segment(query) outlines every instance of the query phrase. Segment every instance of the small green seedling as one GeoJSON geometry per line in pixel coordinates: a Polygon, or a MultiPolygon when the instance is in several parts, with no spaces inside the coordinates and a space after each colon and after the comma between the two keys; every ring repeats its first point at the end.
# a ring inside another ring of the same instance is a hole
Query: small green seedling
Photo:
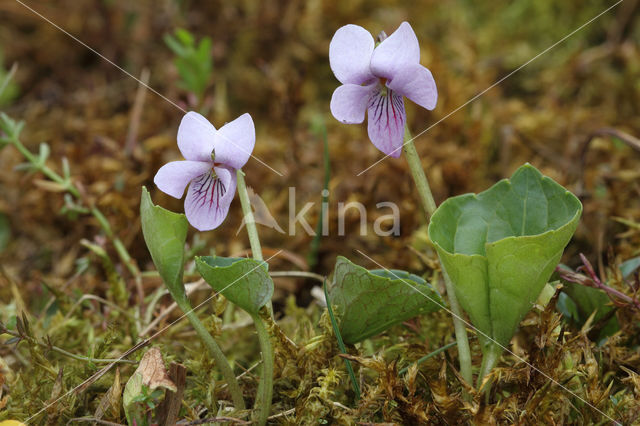
{"type": "Polygon", "coordinates": [[[202,38],[199,43],[196,43],[194,36],[188,31],[184,29],[177,29],[173,35],[167,34],[164,37],[164,41],[176,56],[174,63],[180,76],[180,87],[194,94],[195,94],[200,100],[211,81],[213,67],[211,54],[212,42],[209,37],[202,38]]]}

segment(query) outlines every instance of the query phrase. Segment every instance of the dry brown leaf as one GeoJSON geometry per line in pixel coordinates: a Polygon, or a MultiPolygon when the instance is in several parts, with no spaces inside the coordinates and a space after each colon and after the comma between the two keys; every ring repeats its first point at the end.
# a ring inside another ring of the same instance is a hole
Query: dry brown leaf
{"type": "Polygon", "coordinates": [[[110,414],[113,419],[118,419],[120,412],[120,404],[122,392],[122,387],[119,368],[116,368],[114,381],[110,388],[103,396],[95,412],[94,417],[98,419],[102,419],[108,409],[112,410],[110,414]]]}
{"type": "Polygon", "coordinates": [[[156,348],[150,348],[143,357],[135,373],[140,373],[142,377],[142,383],[153,390],[161,387],[176,392],[177,388],[176,386],[170,378],[164,364],[160,350],[156,348]]]}

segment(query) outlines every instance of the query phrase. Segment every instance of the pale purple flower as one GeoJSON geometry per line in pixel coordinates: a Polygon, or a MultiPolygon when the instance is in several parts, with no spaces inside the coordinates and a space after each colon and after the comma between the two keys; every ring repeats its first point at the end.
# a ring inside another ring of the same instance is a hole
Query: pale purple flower
{"type": "Polygon", "coordinates": [[[418,40],[410,24],[404,21],[395,32],[383,40],[376,46],[373,38],[369,32],[360,26],[350,24],[342,27],[336,32],[331,42],[329,51],[330,65],[336,77],[343,84],[334,91],[330,106],[333,117],[344,123],[355,124],[364,122],[366,110],[368,114],[368,135],[374,145],[384,153],[395,158],[400,157],[406,119],[403,95],[428,110],[434,109],[437,101],[437,90],[435,82],[430,71],[420,64],[420,50],[418,40]]]}
{"type": "Polygon", "coordinates": [[[186,216],[191,225],[201,231],[211,230],[219,226],[225,219],[236,190],[236,170],[241,169],[248,160],[255,145],[255,130],[253,120],[249,114],[245,114],[217,130],[206,118],[195,112],[189,112],[183,117],[178,130],[177,141],[179,149],[186,160],[170,162],[160,168],[154,178],[154,182],[159,189],[175,198],[181,198],[187,185],[189,186],[184,206],[186,216]]]}

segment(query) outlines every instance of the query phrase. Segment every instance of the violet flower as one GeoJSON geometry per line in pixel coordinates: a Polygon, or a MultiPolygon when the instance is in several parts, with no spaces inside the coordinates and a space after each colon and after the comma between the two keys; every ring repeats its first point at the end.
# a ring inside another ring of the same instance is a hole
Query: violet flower
{"type": "Polygon", "coordinates": [[[404,21],[395,32],[383,40],[376,46],[370,33],[360,26],[349,24],[338,29],[331,42],[329,51],[330,65],[336,77],[343,84],[334,91],[330,106],[333,116],[343,123],[352,124],[362,123],[368,110],[368,135],[374,145],[385,154],[396,158],[400,156],[406,119],[403,95],[428,110],[434,109],[437,101],[437,90],[435,82],[430,71],[420,64],[420,50],[418,40],[410,24],[404,21]]]}
{"type": "Polygon", "coordinates": [[[189,112],[183,117],[178,130],[177,141],[179,149],[186,160],[170,162],[160,168],[154,178],[154,182],[159,189],[175,198],[181,198],[187,185],[190,185],[185,200],[185,214],[192,226],[201,231],[212,230],[219,226],[225,219],[236,190],[236,170],[241,169],[248,160],[255,145],[255,130],[253,120],[249,114],[245,114],[217,130],[206,118],[195,112],[189,112]]]}

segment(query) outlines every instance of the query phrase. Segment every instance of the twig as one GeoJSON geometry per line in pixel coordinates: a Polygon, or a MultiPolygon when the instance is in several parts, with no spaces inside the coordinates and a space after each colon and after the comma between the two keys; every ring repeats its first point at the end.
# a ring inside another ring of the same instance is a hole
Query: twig
{"type": "Polygon", "coordinates": [[[95,424],[103,425],[108,426],[126,426],[119,423],[116,423],[98,419],[94,417],[83,417],[79,418],[73,418],[69,420],[67,424],[74,422],[89,422],[95,424]]]}
{"type": "Polygon", "coordinates": [[[186,423],[177,423],[177,425],[186,426],[193,426],[205,424],[209,423],[228,422],[239,424],[252,424],[252,422],[230,417],[214,417],[210,418],[201,419],[197,420],[186,423]]]}
{"type": "Polygon", "coordinates": [[[278,418],[281,417],[287,416],[291,414],[294,414],[296,410],[297,409],[293,408],[282,412],[268,417],[268,420],[273,420],[278,418]]]}
{"type": "Polygon", "coordinates": [[[579,159],[578,182],[580,191],[582,191],[584,187],[584,172],[586,165],[586,157],[592,141],[596,138],[606,136],[617,138],[629,146],[636,151],[640,153],[640,139],[622,131],[614,128],[604,127],[594,131],[587,136],[581,146],[579,154],[579,159]]]}
{"type": "MultiPolygon", "coordinates": [[[[416,361],[411,364],[412,365],[414,364],[419,365],[424,362],[431,358],[448,349],[456,345],[458,341],[454,341],[441,347],[422,357],[416,361]]],[[[408,366],[401,369],[398,373],[398,375],[404,375],[408,371],[409,367],[408,366]]]]}
{"type": "MultiPolygon", "coordinates": [[[[144,330],[139,333],[139,337],[143,337],[156,327],[160,321],[165,318],[174,310],[179,306],[174,302],[163,310],[144,330]]],[[[205,285],[204,287],[205,281],[202,279],[194,283],[185,285],[185,289],[187,296],[200,289],[206,287],[205,285]]],[[[159,293],[159,296],[164,296],[162,295],[168,294],[168,291],[159,293]]],[[[149,307],[151,310],[156,303],[152,303],[149,307]]]]}
{"type": "Polygon", "coordinates": [[[63,319],[69,319],[74,310],[79,306],[86,300],[94,300],[104,304],[116,310],[131,318],[131,314],[129,314],[126,310],[107,300],[98,296],[93,295],[89,294],[84,294],[81,298],[77,300],[67,313],[63,319]]]}
{"type": "Polygon", "coordinates": [[[580,257],[583,263],[583,266],[579,267],[577,271],[584,270],[588,276],[570,271],[560,267],[556,267],[556,271],[560,274],[561,278],[567,281],[594,288],[599,289],[605,292],[616,306],[621,307],[632,305],[637,309],[640,309],[640,302],[635,297],[631,297],[626,294],[603,283],[597,275],[588,259],[580,252],[580,257]],[[621,300],[627,303],[619,302],[621,300]]]}
{"type": "Polygon", "coordinates": [[[143,109],[146,94],[149,80],[150,73],[148,68],[144,68],[141,73],[139,83],[136,94],[131,114],[131,118],[125,144],[125,156],[130,157],[134,149],[137,137],[143,109]]]}

